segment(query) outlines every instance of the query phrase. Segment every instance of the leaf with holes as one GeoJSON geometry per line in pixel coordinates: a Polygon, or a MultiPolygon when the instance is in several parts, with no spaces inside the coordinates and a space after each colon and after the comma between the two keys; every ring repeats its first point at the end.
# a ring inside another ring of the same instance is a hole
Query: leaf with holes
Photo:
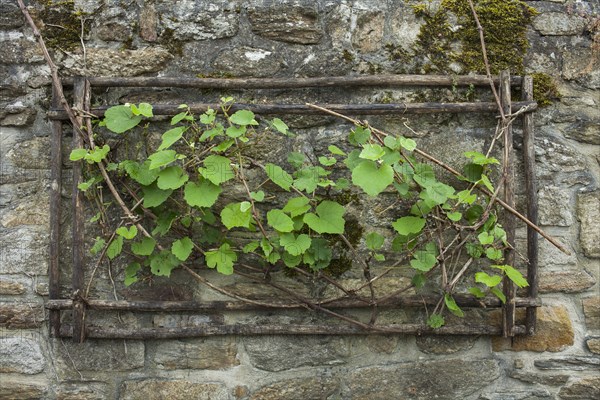
{"type": "Polygon", "coordinates": [[[173,269],[177,267],[181,263],[170,251],[164,250],[159,253],[151,256],[150,262],[150,266],[152,274],[159,276],[164,276],[169,277],[173,269]]]}

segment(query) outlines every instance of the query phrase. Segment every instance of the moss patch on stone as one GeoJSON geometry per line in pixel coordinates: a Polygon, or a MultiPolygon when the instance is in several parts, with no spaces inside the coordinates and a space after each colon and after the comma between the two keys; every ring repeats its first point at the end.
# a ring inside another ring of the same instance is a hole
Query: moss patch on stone
{"type": "Polygon", "coordinates": [[[85,23],[85,18],[88,14],[80,10],[75,9],[75,4],[73,0],[35,0],[40,7],[37,14],[39,22],[41,20],[41,33],[48,47],[52,49],[60,49],[68,51],[75,49],[81,46],[81,35],[86,36],[89,32],[89,25],[85,23]],[[82,33],[82,18],[84,19],[83,28],[82,33]]]}
{"type": "MultiPolygon", "coordinates": [[[[465,73],[469,72],[484,73],[485,69],[478,29],[468,3],[463,0],[443,0],[435,11],[431,6],[422,4],[413,7],[416,16],[421,17],[424,21],[415,46],[416,53],[425,56],[421,68],[426,72],[438,72],[447,73],[452,71],[451,67],[453,63],[460,65],[465,73]]],[[[520,0],[474,0],[475,8],[483,29],[491,72],[496,74],[505,69],[509,69],[512,73],[519,74],[524,73],[523,58],[529,46],[526,35],[527,27],[538,12],[520,0]]]]}
{"type": "Polygon", "coordinates": [[[552,77],[547,74],[543,73],[533,73],[531,75],[533,79],[533,96],[535,101],[537,101],[538,105],[542,107],[552,104],[552,100],[559,99],[562,97],[552,77]]]}

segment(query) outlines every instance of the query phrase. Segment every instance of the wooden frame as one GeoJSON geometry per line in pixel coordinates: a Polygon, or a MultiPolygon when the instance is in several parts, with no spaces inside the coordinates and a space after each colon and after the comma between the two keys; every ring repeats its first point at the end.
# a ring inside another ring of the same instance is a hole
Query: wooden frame
{"type": "MultiPolygon", "coordinates": [[[[460,307],[487,308],[503,308],[502,326],[464,324],[433,329],[421,324],[379,325],[373,329],[339,325],[275,325],[263,326],[236,324],[228,325],[210,325],[176,329],[158,328],[137,329],[85,327],[85,315],[88,310],[101,310],[145,312],[218,311],[240,311],[263,310],[270,307],[234,301],[197,302],[189,301],[114,301],[86,299],[82,297],[84,280],[83,198],[77,187],[81,180],[81,162],[75,162],[73,169],[73,244],[72,299],[60,299],[59,278],[60,237],[62,120],[68,120],[66,113],[58,108],[60,104],[53,87],[52,109],[47,114],[53,122],[51,167],[49,297],[45,307],[49,309],[49,329],[53,337],[71,337],[79,343],[87,338],[119,338],[142,339],[193,337],[234,334],[254,335],[275,334],[346,334],[353,335],[402,333],[406,334],[495,335],[511,336],[534,333],[537,308],[541,303],[537,296],[537,232],[530,224],[527,229],[528,281],[529,285],[527,297],[519,298],[511,282],[505,279],[503,287],[507,300],[504,305],[497,299],[478,300],[469,296],[456,296],[456,302],[460,307]],[[526,311],[525,325],[515,325],[515,309],[525,307],[526,311]],[[73,310],[73,322],[71,326],[60,323],[62,310],[73,310]]],[[[65,80],[65,85],[73,86],[73,104],[78,109],[101,116],[107,107],[91,108],[91,87],[168,87],[209,89],[281,89],[319,87],[385,87],[418,86],[438,87],[449,86],[488,86],[491,82],[484,76],[377,75],[370,76],[281,79],[141,78],[75,78],[65,80]]],[[[532,97],[533,86],[531,76],[511,77],[506,71],[492,80],[498,84],[503,111],[507,114],[521,110],[523,125],[523,151],[527,199],[527,217],[533,224],[537,224],[537,193],[535,185],[534,135],[532,113],[538,107],[532,97]],[[511,102],[511,90],[513,86],[521,86],[522,98],[520,102],[511,102]]],[[[497,111],[496,102],[461,103],[363,104],[359,105],[337,104],[326,104],[327,109],[349,114],[372,115],[394,115],[429,113],[458,113],[481,112],[491,113],[497,111]]],[[[273,104],[235,104],[237,108],[249,109],[258,113],[281,114],[314,114],[320,112],[305,105],[273,104]]],[[[437,296],[397,296],[380,303],[379,307],[420,306],[438,301],[437,296]]],[[[159,104],[154,106],[154,115],[173,115],[180,111],[176,105],[159,104]]],[[[327,304],[327,308],[365,308],[365,303],[349,300],[327,304]]],[[[514,192],[510,178],[505,186],[504,203],[514,206],[514,192]]],[[[509,243],[514,244],[515,225],[512,216],[504,223],[509,243]]],[[[192,111],[201,112],[209,107],[219,109],[217,104],[190,104],[192,111]]],[[[302,304],[290,305],[273,303],[272,308],[307,308],[302,304]]],[[[509,124],[507,132],[508,153],[512,151],[512,130],[509,124]]],[[[73,134],[73,148],[82,147],[82,138],[73,134]]],[[[508,261],[515,258],[512,250],[504,254],[508,261]]]]}

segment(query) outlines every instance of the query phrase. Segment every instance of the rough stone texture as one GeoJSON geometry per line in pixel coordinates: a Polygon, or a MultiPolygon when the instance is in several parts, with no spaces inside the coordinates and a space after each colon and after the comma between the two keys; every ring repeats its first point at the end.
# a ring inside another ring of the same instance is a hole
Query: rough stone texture
{"type": "Polygon", "coordinates": [[[383,30],[385,23],[385,16],[383,13],[375,11],[362,12],[357,18],[356,29],[352,37],[352,42],[355,48],[360,51],[366,53],[372,52],[378,49],[381,45],[383,34],[383,30]]]}
{"type": "Polygon", "coordinates": [[[62,363],[62,371],[67,372],[68,370],[72,376],[74,371],[100,371],[104,370],[113,371],[127,371],[137,369],[144,366],[144,357],[145,351],[143,342],[135,341],[120,342],[120,346],[108,341],[88,339],[82,344],[77,344],[70,341],[60,341],[58,340],[53,343],[54,356],[57,362],[62,363]]]}
{"type": "Polygon", "coordinates": [[[269,371],[278,371],[305,366],[332,365],[344,364],[349,354],[349,350],[347,342],[343,339],[332,337],[324,337],[302,336],[294,337],[294,340],[290,342],[287,338],[283,337],[270,336],[268,337],[250,337],[244,338],[244,346],[252,364],[257,368],[269,371]],[[278,349],[285,347],[286,351],[282,352],[278,349]],[[312,348],[310,352],[305,351],[312,348]]]}
{"type": "Polygon", "coordinates": [[[149,47],[144,49],[134,50],[117,50],[106,48],[89,48],[86,52],[86,61],[87,69],[84,69],[83,60],[83,54],[74,54],[73,58],[68,58],[63,61],[63,68],[68,71],[71,75],[81,75],[85,74],[93,76],[120,76],[124,77],[135,76],[147,73],[156,72],[163,68],[172,56],[167,50],[161,47],[149,47]]]}
{"type": "Polygon", "coordinates": [[[160,400],[164,399],[183,400],[191,399],[204,400],[224,400],[229,399],[226,389],[223,385],[210,383],[196,383],[184,380],[160,380],[148,379],[150,380],[130,381],[125,381],[121,386],[119,400],[160,400]]]}
{"type": "Polygon", "coordinates": [[[567,80],[573,80],[590,89],[596,89],[600,88],[600,73],[599,69],[600,63],[600,54],[598,51],[594,52],[585,46],[572,51],[566,52],[563,57],[562,75],[567,80]]]}
{"type": "Polygon", "coordinates": [[[36,275],[47,275],[47,269],[48,236],[46,227],[20,226],[15,228],[4,230],[0,236],[0,274],[19,274],[26,273],[36,275]]]}
{"type": "Polygon", "coordinates": [[[591,377],[577,380],[562,388],[559,393],[560,399],[567,400],[575,400],[596,399],[600,398],[600,377],[591,377]]]}
{"type": "Polygon", "coordinates": [[[48,385],[43,383],[34,382],[29,378],[16,378],[3,376],[0,386],[0,398],[7,400],[37,400],[45,398],[45,396],[48,390],[48,385]]]}
{"type": "Polygon", "coordinates": [[[492,393],[482,394],[477,400],[553,400],[556,398],[548,390],[542,389],[534,389],[528,390],[516,389],[501,389],[492,393]]]}
{"type": "Polygon", "coordinates": [[[129,40],[131,38],[132,32],[129,26],[125,25],[121,23],[109,23],[101,25],[98,29],[96,33],[99,38],[105,41],[121,41],[121,42],[129,40]]]}
{"type": "Polygon", "coordinates": [[[164,29],[170,30],[175,38],[189,40],[202,40],[228,38],[236,35],[238,31],[240,10],[238,5],[233,2],[226,0],[220,0],[208,2],[200,2],[192,0],[187,0],[179,1],[175,8],[170,0],[160,0],[155,3],[156,10],[159,15],[164,29]]]}
{"type": "Polygon", "coordinates": [[[600,192],[595,192],[579,194],[577,208],[577,216],[580,222],[580,243],[585,255],[589,257],[600,258],[600,229],[598,229],[598,221],[600,221],[600,192]]]}
{"type": "Polygon", "coordinates": [[[6,212],[0,219],[0,225],[6,228],[11,228],[18,227],[22,225],[44,225],[48,226],[49,222],[49,200],[44,196],[37,195],[25,199],[12,210],[6,212]]]}
{"type": "Polygon", "coordinates": [[[0,280],[0,295],[19,295],[25,293],[26,289],[22,283],[16,281],[8,280],[0,280]]]}
{"type": "Polygon", "coordinates": [[[585,315],[586,325],[589,330],[600,330],[600,297],[596,295],[596,296],[586,298],[582,300],[584,315],[585,315]]]}
{"type": "Polygon", "coordinates": [[[467,361],[459,359],[448,359],[450,360],[410,363],[381,367],[368,367],[355,370],[350,373],[347,380],[348,392],[344,398],[351,399],[389,400],[392,393],[396,398],[413,399],[421,399],[432,398],[453,400],[459,398],[464,398],[471,394],[476,393],[500,377],[498,363],[491,360],[479,360],[467,361]],[[459,375],[461,379],[454,379],[459,375]]]}
{"type": "Polygon", "coordinates": [[[544,370],[570,370],[574,371],[595,370],[600,371],[600,358],[592,356],[566,356],[557,358],[541,360],[535,360],[534,363],[535,367],[544,370]]]}
{"type": "Polygon", "coordinates": [[[590,288],[596,284],[596,279],[584,270],[551,271],[546,271],[542,270],[539,274],[539,289],[540,293],[554,293],[558,292],[569,293],[577,293],[582,292],[590,288]]]}
{"type": "Polygon", "coordinates": [[[16,3],[6,2],[2,2],[0,5],[0,29],[8,29],[17,28],[23,25],[25,21],[19,8],[16,3]]]}
{"type": "Polygon", "coordinates": [[[83,382],[63,383],[56,389],[56,400],[102,400],[113,397],[109,393],[108,385],[104,383],[92,381],[85,381],[83,382]]]}
{"type": "Polygon", "coordinates": [[[538,240],[539,246],[539,256],[538,258],[540,270],[556,271],[573,270],[577,270],[577,258],[575,253],[569,244],[569,242],[563,237],[557,236],[556,239],[568,249],[572,253],[569,255],[565,254],[550,243],[541,238],[538,240]]]}
{"type": "Polygon", "coordinates": [[[34,303],[0,302],[0,327],[5,327],[11,329],[27,329],[40,327],[44,320],[44,312],[42,306],[34,303]]]}
{"type": "Polygon", "coordinates": [[[539,223],[543,225],[570,226],[573,222],[573,218],[571,210],[566,205],[570,203],[571,192],[554,186],[548,186],[540,189],[538,193],[539,223]]]}
{"type": "Polygon", "coordinates": [[[291,43],[304,44],[317,44],[323,36],[323,32],[318,19],[318,11],[313,1],[304,1],[299,3],[295,1],[281,1],[276,3],[264,3],[249,8],[248,12],[248,16],[251,26],[252,32],[260,36],[273,40],[291,43]]]}
{"type": "Polygon", "coordinates": [[[237,352],[237,347],[233,338],[217,338],[184,340],[178,341],[162,342],[158,343],[152,357],[152,362],[158,366],[156,367],[170,370],[175,369],[223,369],[240,364],[236,358],[237,352]]]}
{"type": "Polygon", "coordinates": [[[398,344],[398,337],[394,336],[369,335],[366,340],[367,347],[372,351],[376,353],[392,354],[396,351],[398,344]]]}
{"type": "Polygon", "coordinates": [[[292,400],[319,399],[327,399],[339,389],[340,385],[338,381],[329,377],[313,377],[309,378],[302,378],[285,380],[264,386],[253,393],[250,397],[251,400],[277,400],[281,399],[292,400]]]}
{"type": "Polygon", "coordinates": [[[600,354],[600,338],[590,338],[586,340],[586,344],[590,352],[594,353],[595,354],[600,354]]]}
{"type": "Polygon", "coordinates": [[[45,368],[45,360],[38,342],[34,340],[23,337],[4,337],[0,339],[0,373],[12,373],[35,374],[42,372],[45,368]]]}
{"type": "Polygon", "coordinates": [[[543,35],[576,35],[582,33],[586,25],[585,19],[576,15],[568,15],[558,12],[549,12],[547,13],[543,13],[536,17],[533,22],[533,27],[543,35]]]}
{"type": "Polygon", "coordinates": [[[561,386],[565,384],[569,379],[569,375],[565,374],[554,374],[550,375],[542,374],[537,374],[530,371],[523,371],[515,370],[510,373],[510,377],[527,383],[547,385],[550,386],[561,386]]]}
{"type": "Polygon", "coordinates": [[[22,38],[18,39],[14,39],[9,41],[0,42],[2,46],[2,56],[0,59],[0,64],[19,64],[38,63],[43,62],[43,56],[37,45],[34,41],[22,38]]]}
{"type": "Polygon", "coordinates": [[[432,354],[451,354],[472,348],[477,338],[467,336],[463,337],[449,336],[418,336],[416,339],[416,343],[418,348],[425,353],[432,354]]]}
{"type": "Polygon", "coordinates": [[[517,336],[511,341],[503,340],[503,338],[493,337],[492,342],[494,351],[512,350],[517,351],[529,351],[542,352],[547,351],[556,352],[561,351],[574,344],[574,330],[566,307],[562,306],[545,306],[538,308],[536,330],[535,334],[531,336],[517,336]]]}
{"type": "Polygon", "coordinates": [[[158,17],[154,4],[145,2],[143,7],[140,13],[139,21],[140,29],[140,35],[143,40],[150,42],[155,42],[158,37],[157,33],[158,17]]]}
{"type": "Polygon", "coordinates": [[[50,156],[48,149],[50,146],[50,139],[47,137],[36,137],[32,139],[18,143],[6,154],[7,159],[9,160],[17,167],[25,169],[50,169],[50,156]]]}
{"type": "Polygon", "coordinates": [[[0,126],[16,126],[21,127],[30,125],[35,119],[36,115],[36,111],[33,109],[25,107],[11,107],[13,108],[8,108],[3,111],[0,111],[0,126]]]}
{"type": "Polygon", "coordinates": [[[282,61],[279,55],[270,50],[260,48],[244,47],[238,47],[236,48],[223,50],[215,59],[212,66],[217,70],[223,71],[237,77],[243,77],[252,76],[265,77],[273,75],[280,70],[282,61]]]}

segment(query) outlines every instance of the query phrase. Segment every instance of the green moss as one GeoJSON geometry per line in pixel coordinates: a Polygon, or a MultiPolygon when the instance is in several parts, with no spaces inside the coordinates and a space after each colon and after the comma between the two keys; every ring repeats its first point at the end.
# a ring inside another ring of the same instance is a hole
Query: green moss
{"type": "MultiPolygon", "coordinates": [[[[39,0],[35,1],[41,6],[37,17],[44,23],[40,31],[48,47],[52,49],[60,49],[68,51],[73,50],[81,46],[82,24],[82,19],[89,14],[75,9],[75,5],[73,0],[56,1],[57,0],[39,0]]],[[[89,24],[83,23],[83,37],[89,33],[89,24]]]]}
{"type": "MultiPolygon", "coordinates": [[[[422,66],[423,72],[450,72],[450,64],[455,62],[463,66],[465,72],[485,73],[485,68],[478,29],[468,2],[464,0],[442,0],[438,9],[434,11],[423,5],[413,7],[415,14],[425,20],[417,39],[416,54],[423,54],[426,59],[422,66]],[[450,19],[456,19],[452,24],[457,29],[451,29],[450,19]]],[[[520,0],[474,0],[475,8],[484,32],[484,36],[491,71],[494,75],[507,68],[514,74],[524,73],[523,58],[529,46],[526,35],[527,27],[538,12],[520,0]]]]}
{"type": "Polygon", "coordinates": [[[165,47],[171,54],[179,56],[183,56],[183,52],[184,44],[181,40],[176,39],[174,33],[176,32],[172,29],[166,28],[162,33],[159,39],[159,43],[165,47]]]}
{"type": "Polygon", "coordinates": [[[533,94],[534,100],[538,102],[538,105],[542,107],[552,104],[552,100],[561,98],[561,95],[552,77],[547,74],[541,73],[533,73],[531,75],[533,79],[533,94]]]}
{"type": "Polygon", "coordinates": [[[349,51],[346,49],[344,49],[342,54],[342,58],[347,62],[353,62],[355,58],[353,54],[349,51]]]}

